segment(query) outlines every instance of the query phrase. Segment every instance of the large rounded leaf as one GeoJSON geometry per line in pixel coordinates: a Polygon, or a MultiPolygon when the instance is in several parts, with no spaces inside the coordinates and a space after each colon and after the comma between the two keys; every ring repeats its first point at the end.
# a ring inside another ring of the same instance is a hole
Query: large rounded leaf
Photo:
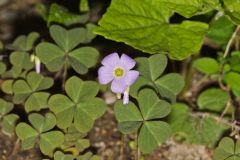
{"type": "Polygon", "coordinates": [[[194,60],[193,66],[199,71],[205,74],[213,74],[219,72],[220,68],[220,64],[214,59],[213,58],[209,58],[205,57],[206,58],[201,58],[196,60],[195,62],[194,60]]]}
{"type": "Polygon", "coordinates": [[[212,89],[208,89],[201,93],[199,97],[198,98],[197,103],[200,109],[205,110],[203,109],[213,111],[222,112],[224,108],[225,108],[227,104],[230,99],[230,98],[229,94],[220,89],[216,88],[210,88],[212,89]]]}

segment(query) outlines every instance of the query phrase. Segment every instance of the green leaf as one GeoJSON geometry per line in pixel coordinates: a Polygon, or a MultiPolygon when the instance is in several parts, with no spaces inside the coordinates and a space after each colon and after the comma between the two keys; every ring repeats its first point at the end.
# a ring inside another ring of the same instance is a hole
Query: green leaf
{"type": "Polygon", "coordinates": [[[40,114],[36,113],[31,113],[33,114],[30,114],[28,118],[33,127],[40,133],[42,133],[50,130],[53,129],[56,124],[56,117],[51,113],[47,113],[45,116],[45,117],[40,114]]]}
{"type": "Polygon", "coordinates": [[[73,120],[74,120],[74,125],[79,131],[84,132],[88,132],[91,128],[93,125],[94,121],[102,115],[103,115],[106,109],[106,105],[105,105],[104,101],[98,98],[95,98],[96,94],[98,93],[99,87],[95,82],[87,81],[83,81],[80,79],[76,77],[70,77],[66,83],[66,92],[67,94],[70,98],[60,94],[54,95],[50,97],[49,102],[50,109],[54,112],[57,118],[57,125],[61,128],[65,129],[71,125],[73,120]]]}
{"type": "Polygon", "coordinates": [[[27,35],[28,36],[23,35],[18,37],[13,43],[13,47],[17,48],[16,49],[16,50],[21,51],[28,51],[32,49],[35,42],[39,37],[39,34],[36,32],[32,32],[27,35]]]}
{"type": "Polygon", "coordinates": [[[162,3],[166,8],[172,9],[171,10],[176,12],[182,15],[187,18],[189,18],[195,15],[203,14],[221,6],[220,2],[217,0],[200,0],[202,1],[194,0],[162,0],[158,3],[162,3]]]}
{"type": "Polygon", "coordinates": [[[240,84],[239,86],[240,78],[240,74],[235,72],[231,72],[227,73],[224,77],[224,80],[228,86],[229,86],[233,89],[240,90],[240,84]]]}
{"type": "Polygon", "coordinates": [[[126,105],[124,105],[122,101],[117,101],[114,107],[114,111],[116,118],[118,122],[118,127],[121,132],[125,134],[133,133],[133,132],[137,131],[140,127],[142,123],[143,119],[141,114],[136,106],[131,102],[130,102],[126,105]]]}
{"type": "Polygon", "coordinates": [[[53,154],[54,149],[56,149],[56,148],[61,146],[63,144],[64,140],[64,134],[62,132],[58,131],[52,131],[50,132],[44,133],[40,135],[40,149],[43,154],[50,156],[54,155],[53,154]]]}
{"type": "Polygon", "coordinates": [[[48,102],[50,109],[51,110],[55,113],[57,120],[57,126],[61,128],[66,128],[70,126],[73,120],[74,114],[75,105],[74,104],[69,98],[63,95],[59,94],[54,94],[56,95],[51,96],[48,102]]]}
{"type": "Polygon", "coordinates": [[[78,102],[90,99],[96,96],[99,90],[99,86],[96,82],[90,81],[83,81],[77,77],[76,76],[72,76],[71,79],[70,77],[66,83],[65,88],[66,92],[72,100],[76,103],[78,103],[78,102]]]}
{"type": "Polygon", "coordinates": [[[145,87],[149,87],[152,88],[152,86],[151,82],[143,77],[144,76],[139,76],[139,77],[136,81],[130,88],[130,95],[135,98],[137,98],[139,91],[145,87]]]}
{"type": "Polygon", "coordinates": [[[230,62],[230,66],[232,71],[240,72],[240,62],[239,64],[240,58],[240,52],[238,51],[233,51],[231,54],[230,62]]]}
{"type": "Polygon", "coordinates": [[[227,137],[224,137],[220,142],[217,148],[215,149],[213,157],[214,160],[240,160],[240,144],[239,139],[235,144],[234,142],[231,138],[227,137]]]}
{"type": "Polygon", "coordinates": [[[29,85],[33,91],[37,91],[44,90],[50,88],[53,84],[54,82],[52,78],[48,77],[44,77],[43,75],[39,74],[38,74],[35,72],[31,72],[27,75],[26,79],[29,85]]]}
{"type": "Polygon", "coordinates": [[[57,25],[54,25],[50,27],[50,34],[51,36],[58,45],[60,47],[66,52],[68,52],[75,48],[78,45],[83,42],[86,38],[86,29],[82,28],[77,28],[69,30],[66,30],[66,29],[62,27],[57,25]]]}
{"type": "Polygon", "coordinates": [[[205,74],[211,75],[210,74],[218,73],[220,70],[220,65],[215,59],[206,57],[204,58],[200,58],[194,61],[193,66],[195,68],[199,71],[205,74]]]}
{"type": "Polygon", "coordinates": [[[151,121],[149,122],[144,122],[139,135],[138,142],[140,149],[144,154],[153,152],[153,151],[159,144],[164,142],[165,141],[169,138],[171,134],[171,130],[170,126],[166,123],[161,121],[151,121]]]}
{"type": "Polygon", "coordinates": [[[231,36],[235,27],[235,25],[230,21],[228,17],[224,16],[222,16],[213,21],[213,22],[210,27],[209,32],[208,30],[207,36],[211,41],[217,44],[222,45],[227,44],[227,43],[231,36]]]}
{"type": "Polygon", "coordinates": [[[95,48],[89,47],[83,47],[78,49],[77,49],[69,53],[69,62],[71,66],[72,66],[74,70],[80,74],[84,74],[87,73],[88,69],[89,68],[94,67],[97,62],[98,62],[99,58],[99,53],[95,48]]]}
{"type": "Polygon", "coordinates": [[[48,99],[50,95],[50,94],[46,92],[37,92],[35,93],[34,93],[26,100],[25,104],[25,108],[26,112],[36,111],[40,111],[42,109],[48,108],[47,101],[48,103],[48,99]]]}
{"type": "MultiPolygon", "coordinates": [[[[100,26],[96,29],[96,33],[105,37],[109,39],[114,40],[119,42],[123,42],[135,48],[140,50],[151,54],[160,53],[164,51],[169,51],[169,56],[173,59],[181,60],[199,51],[202,44],[204,36],[208,28],[207,24],[199,22],[188,21],[184,21],[180,24],[169,24],[169,17],[173,14],[172,7],[182,13],[182,11],[178,10],[180,5],[174,0],[174,4],[162,0],[160,1],[143,0],[143,1],[134,0],[128,1],[127,0],[121,1],[117,0],[113,0],[110,6],[99,23],[100,26]],[[176,8],[173,6],[177,6],[176,8]]],[[[187,5],[184,6],[184,11],[187,11],[191,3],[199,3],[199,1],[191,2],[193,1],[187,1],[187,5]]],[[[184,15],[192,14],[192,12],[190,13],[184,12],[184,15]]]]}
{"type": "Polygon", "coordinates": [[[14,106],[12,103],[8,102],[3,99],[0,99],[0,118],[12,111],[12,110],[14,106]]]}
{"type": "Polygon", "coordinates": [[[81,12],[84,12],[89,11],[88,0],[80,0],[80,7],[79,7],[81,12]]]}
{"type": "Polygon", "coordinates": [[[25,149],[29,149],[33,147],[37,139],[38,135],[37,131],[35,130],[29,125],[25,123],[19,123],[16,128],[16,133],[18,137],[22,142],[22,148],[25,149]]]}
{"type": "Polygon", "coordinates": [[[38,91],[43,90],[50,88],[53,84],[53,79],[49,77],[45,77],[40,74],[38,74],[35,72],[31,72],[27,75],[26,80],[27,81],[23,80],[17,80],[13,85],[14,98],[13,99],[14,103],[18,104],[23,102],[33,93],[38,91]]]}
{"type": "Polygon", "coordinates": [[[15,81],[11,80],[7,80],[3,81],[3,83],[1,84],[1,88],[4,93],[8,94],[12,94],[13,92],[13,87],[12,89],[13,83],[15,81]]]}
{"type": "Polygon", "coordinates": [[[69,154],[63,154],[62,152],[58,151],[57,150],[54,154],[54,160],[74,160],[74,156],[69,154]]]}
{"type": "Polygon", "coordinates": [[[12,134],[14,133],[16,123],[19,118],[19,116],[15,114],[9,114],[5,116],[4,115],[3,122],[3,130],[5,133],[12,134]]]}
{"type": "Polygon", "coordinates": [[[226,14],[228,14],[233,22],[236,24],[240,24],[240,1],[238,0],[223,0],[224,6],[224,7],[226,14]]]}
{"type": "Polygon", "coordinates": [[[49,71],[54,72],[60,70],[63,66],[65,60],[64,56],[65,54],[63,50],[62,52],[62,49],[55,45],[50,43],[42,42],[44,43],[40,43],[36,48],[36,53],[37,55],[40,59],[46,66],[49,71]]]}
{"type": "Polygon", "coordinates": [[[197,104],[198,104],[200,110],[207,110],[221,112],[223,111],[227,104],[230,99],[230,98],[229,94],[220,89],[216,88],[210,88],[212,89],[208,89],[201,93],[197,100],[197,104]]]}
{"type": "Polygon", "coordinates": [[[26,52],[18,51],[16,51],[12,53],[11,52],[10,59],[11,64],[19,68],[28,70],[32,68],[33,68],[34,64],[30,61],[30,55],[26,52]]]}
{"type": "Polygon", "coordinates": [[[161,96],[165,97],[169,99],[173,102],[177,99],[176,98],[177,94],[179,94],[183,88],[185,84],[185,83],[181,75],[175,73],[172,73],[165,75],[157,80],[155,82],[158,88],[159,93],[160,91],[161,96]]]}
{"type": "Polygon", "coordinates": [[[138,99],[140,109],[144,119],[145,120],[157,119],[165,117],[170,113],[171,109],[170,104],[167,102],[163,100],[160,100],[157,95],[153,90],[149,89],[144,89],[139,92],[138,99]]]}
{"type": "Polygon", "coordinates": [[[76,143],[76,148],[81,152],[85,150],[86,148],[90,147],[90,141],[87,139],[78,139],[76,143]]]}
{"type": "Polygon", "coordinates": [[[118,101],[114,106],[114,110],[118,123],[119,129],[122,133],[127,134],[140,130],[139,133],[138,140],[140,148],[143,153],[149,153],[153,151],[159,144],[163,142],[170,137],[171,133],[170,126],[164,122],[158,119],[165,117],[170,111],[170,106],[166,101],[160,100],[154,91],[150,89],[142,89],[139,94],[137,99],[139,104],[140,111],[132,102],[130,102],[124,106],[122,101],[118,101]]]}
{"type": "Polygon", "coordinates": [[[178,134],[185,138],[188,143],[195,144],[200,144],[205,145],[209,147],[214,147],[215,144],[227,129],[230,127],[222,123],[219,123],[214,117],[210,116],[202,117],[194,116],[193,113],[188,108],[185,104],[177,103],[172,106],[172,111],[168,118],[168,122],[170,123],[172,130],[174,134],[178,134]]]}
{"type": "Polygon", "coordinates": [[[6,69],[6,64],[2,62],[0,62],[0,74],[1,76],[4,72],[5,74],[5,72],[7,68],[6,69]]]}
{"type": "Polygon", "coordinates": [[[48,22],[48,26],[54,22],[57,23],[63,24],[69,26],[73,24],[80,23],[86,23],[89,18],[89,13],[81,15],[72,13],[67,10],[66,8],[55,3],[53,3],[50,7],[49,14],[47,22],[48,22]]]}
{"type": "Polygon", "coordinates": [[[137,69],[143,77],[152,81],[154,81],[161,76],[165,69],[167,65],[167,57],[165,55],[157,54],[147,58],[136,58],[137,65],[137,69]]]}

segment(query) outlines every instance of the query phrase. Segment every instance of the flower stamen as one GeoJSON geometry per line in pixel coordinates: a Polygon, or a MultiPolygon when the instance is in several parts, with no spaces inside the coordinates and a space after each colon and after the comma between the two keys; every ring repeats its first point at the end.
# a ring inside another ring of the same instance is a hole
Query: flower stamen
{"type": "Polygon", "coordinates": [[[114,77],[119,78],[123,77],[124,75],[124,69],[120,67],[116,67],[114,70],[114,77]]]}

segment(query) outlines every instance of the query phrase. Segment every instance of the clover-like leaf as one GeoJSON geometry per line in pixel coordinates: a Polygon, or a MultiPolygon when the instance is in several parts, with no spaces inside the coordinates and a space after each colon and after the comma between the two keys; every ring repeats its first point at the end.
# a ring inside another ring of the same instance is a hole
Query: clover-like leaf
{"type": "Polygon", "coordinates": [[[54,153],[54,160],[74,160],[75,157],[73,155],[69,154],[65,154],[59,151],[58,151],[54,153]]]}
{"type": "Polygon", "coordinates": [[[101,160],[101,157],[94,155],[90,152],[88,152],[83,155],[78,156],[76,159],[77,160],[101,160]]]}
{"type": "Polygon", "coordinates": [[[51,113],[47,113],[45,116],[45,117],[40,114],[36,113],[31,113],[33,114],[30,114],[28,118],[33,127],[40,133],[41,133],[51,130],[56,124],[56,117],[51,113]]]}
{"type": "Polygon", "coordinates": [[[125,134],[128,134],[138,130],[139,129],[141,125],[143,120],[142,116],[140,112],[134,104],[135,103],[130,102],[126,105],[124,105],[123,106],[122,101],[117,101],[114,107],[114,111],[116,116],[116,118],[118,121],[118,127],[121,132],[125,134]]]}
{"type": "Polygon", "coordinates": [[[15,114],[9,114],[5,116],[4,115],[3,122],[3,131],[8,134],[10,134],[14,133],[16,123],[19,118],[19,116],[15,114]]]}
{"type": "Polygon", "coordinates": [[[50,88],[53,84],[53,79],[49,77],[45,77],[41,75],[34,72],[31,72],[27,75],[26,80],[22,80],[22,79],[16,81],[13,85],[13,89],[14,95],[13,99],[14,103],[18,104],[23,102],[33,93],[38,91],[43,90],[50,88]]]}
{"type": "Polygon", "coordinates": [[[69,30],[66,30],[66,29],[62,27],[57,25],[54,25],[50,27],[50,34],[51,36],[58,45],[60,47],[66,52],[68,52],[75,48],[78,45],[83,42],[84,42],[85,39],[86,29],[82,28],[77,28],[69,30]]]}
{"type": "Polygon", "coordinates": [[[167,57],[165,55],[157,54],[147,58],[136,58],[137,66],[137,68],[140,73],[143,77],[152,81],[154,81],[161,76],[161,75],[164,71],[167,65],[167,57]]]}
{"type": "Polygon", "coordinates": [[[16,51],[12,53],[11,52],[10,59],[11,64],[19,68],[28,70],[32,68],[33,68],[34,64],[30,61],[30,55],[26,52],[20,51],[16,51]]]}
{"type": "Polygon", "coordinates": [[[54,149],[60,146],[61,146],[61,145],[64,141],[64,136],[62,132],[58,131],[49,131],[51,132],[44,133],[40,135],[40,149],[43,154],[47,155],[52,156],[53,154],[54,149]]]}
{"type": "Polygon", "coordinates": [[[12,94],[13,93],[13,89],[12,88],[14,80],[10,80],[12,79],[3,81],[3,83],[1,85],[1,89],[4,93],[8,94],[12,94]]]}
{"type": "Polygon", "coordinates": [[[54,25],[50,29],[50,33],[52,37],[58,45],[59,46],[57,46],[53,44],[44,42],[39,44],[36,48],[36,52],[41,61],[45,64],[49,71],[55,72],[63,68],[63,65],[70,65],[74,70],[80,74],[84,74],[87,73],[88,69],[92,67],[96,64],[99,57],[99,53],[95,48],[87,47],[75,48],[81,43],[85,43],[89,41],[89,39],[95,38],[92,34],[88,33],[92,31],[91,26],[87,29],[83,28],[77,28],[69,30],[67,30],[59,26],[54,25]]]}
{"type": "Polygon", "coordinates": [[[100,26],[96,29],[96,33],[112,40],[125,43],[135,48],[151,54],[160,53],[164,51],[169,51],[169,55],[171,58],[181,60],[189,56],[194,53],[198,52],[202,44],[204,36],[209,26],[205,23],[189,21],[184,21],[180,24],[169,24],[169,20],[173,13],[173,10],[187,17],[198,12],[202,9],[204,5],[200,1],[194,0],[194,2],[190,0],[184,1],[180,1],[170,0],[172,1],[160,0],[156,1],[146,0],[139,1],[135,0],[130,1],[126,0],[121,1],[113,0],[110,6],[99,23],[100,26]],[[196,5],[196,6],[188,5],[191,4],[196,5]],[[180,5],[186,3],[187,5],[180,5]]]}
{"type": "Polygon", "coordinates": [[[0,99],[0,118],[4,116],[10,112],[11,112],[14,106],[12,103],[8,102],[3,99],[0,99]]]}
{"type": "Polygon", "coordinates": [[[27,35],[28,36],[23,35],[18,37],[13,43],[13,47],[14,47],[19,51],[28,51],[32,49],[35,42],[39,37],[39,34],[36,32],[32,32],[27,35]]]}
{"type": "Polygon", "coordinates": [[[81,153],[83,151],[90,146],[90,141],[87,139],[78,139],[76,143],[76,147],[81,153]]]}
{"type": "Polygon", "coordinates": [[[33,93],[26,101],[24,106],[26,111],[26,112],[37,111],[41,111],[39,110],[44,109],[48,107],[48,104],[47,104],[49,96],[50,96],[50,94],[46,92],[35,92],[37,93],[33,93]]]}
{"type": "Polygon", "coordinates": [[[38,134],[38,132],[29,125],[25,123],[19,123],[16,128],[16,133],[18,137],[21,141],[22,142],[21,145],[23,149],[29,149],[33,147],[37,140],[38,134]]]}
{"type": "Polygon", "coordinates": [[[18,137],[21,141],[23,150],[24,149],[29,149],[33,147],[35,143],[39,141],[40,145],[40,149],[43,154],[50,156],[52,156],[55,148],[59,147],[63,144],[64,140],[64,135],[62,132],[58,131],[48,131],[55,127],[56,121],[56,119],[54,115],[50,113],[48,113],[44,116],[41,115],[37,113],[31,113],[28,118],[32,126],[23,122],[17,125],[16,129],[16,133],[18,137]]]}
{"type": "Polygon", "coordinates": [[[155,83],[157,86],[158,90],[162,96],[167,98],[174,102],[176,99],[177,94],[179,94],[183,88],[185,84],[185,83],[181,75],[175,73],[171,73],[166,75],[165,75],[156,80],[155,83]]]}
{"type": "Polygon", "coordinates": [[[1,62],[0,63],[0,74],[1,76],[4,72],[5,74],[5,72],[7,68],[5,63],[1,62]]]}
{"type": "Polygon", "coordinates": [[[160,144],[164,142],[170,137],[171,133],[171,129],[169,125],[165,122],[159,121],[147,121],[145,122],[144,122],[139,134],[138,144],[139,144],[140,149],[144,154],[146,153],[150,153],[160,144]]]}
{"type": "Polygon", "coordinates": [[[160,100],[154,91],[150,89],[145,89],[141,91],[140,90],[138,97],[139,106],[144,119],[144,120],[148,120],[160,118],[166,117],[170,112],[171,110],[170,104],[167,102],[163,100],[160,100]]]}
{"type": "Polygon", "coordinates": [[[199,107],[199,109],[204,110],[204,109],[207,110],[213,111],[222,112],[223,110],[226,106],[230,98],[229,94],[225,92],[220,89],[216,88],[210,88],[212,89],[208,89],[201,93],[197,100],[197,103],[199,107]]]}
{"type": "Polygon", "coordinates": [[[213,157],[214,160],[240,160],[240,144],[239,140],[235,143],[232,139],[228,137],[224,137],[220,142],[217,148],[215,149],[213,157]]]}
{"type": "Polygon", "coordinates": [[[165,122],[158,120],[168,115],[171,109],[169,103],[163,100],[160,100],[154,91],[150,89],[142,89],[139,93],[137,100],[138,100],[140,111],[131,101],[126,105],[124,105],[121,100],[117,102],[114,107],[114,111],[118,122],[119,129],[122,133],[127,134],[138,131],[139,130],[138,142],[141,150],[144,153],[149,153],[153,151],[159,144],[165,141],[169,138],[171,134],[171,130],[169,125],[165,122]]]}
{"type": "Polygon", "coordinates": [[[95,120],[96,119],[100,117],[105,112],[106,106],[102,99],[96,98],[95,97],[98,92],[99,88],[99,87],[95,82],[89,81],[84,81],[74,76],[70,78],[67,80],[65,87],[67,94],[70,98],[60,94],[58,94],[51,96],[48,103],[50,107],[51,110],[56,114],[57,120],[57,124],[59,127],[64,129],[70,126],[72,126],[71,125],[73,121],[74,125],[79,131],[84,132],[88,132],[91,128],[92,127],[95,120]]]}

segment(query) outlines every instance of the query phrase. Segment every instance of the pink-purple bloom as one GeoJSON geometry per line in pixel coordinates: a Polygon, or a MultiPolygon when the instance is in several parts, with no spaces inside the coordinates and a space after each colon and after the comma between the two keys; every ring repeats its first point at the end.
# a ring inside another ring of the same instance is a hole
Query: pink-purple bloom
{"type": "Polygon", "coordinates": [[[111,87],[112,92],[116,93],[120,99],[119,94],[120,96],[123,92],[123,103],[126,104],[129,102],[129,90],[131,85],[136,81],[139,76],[139,72],[134,70],[131,70],[136,64],[135,60],[134,60],[125,54],[122,54],[120,58],[118,54],[119,53],[112,53],[104,58],[101,62],[103,66],[99,68],[98,73],[99,82],[102,84],[107,84],[111,82],[112,82],[111,87]]]}

